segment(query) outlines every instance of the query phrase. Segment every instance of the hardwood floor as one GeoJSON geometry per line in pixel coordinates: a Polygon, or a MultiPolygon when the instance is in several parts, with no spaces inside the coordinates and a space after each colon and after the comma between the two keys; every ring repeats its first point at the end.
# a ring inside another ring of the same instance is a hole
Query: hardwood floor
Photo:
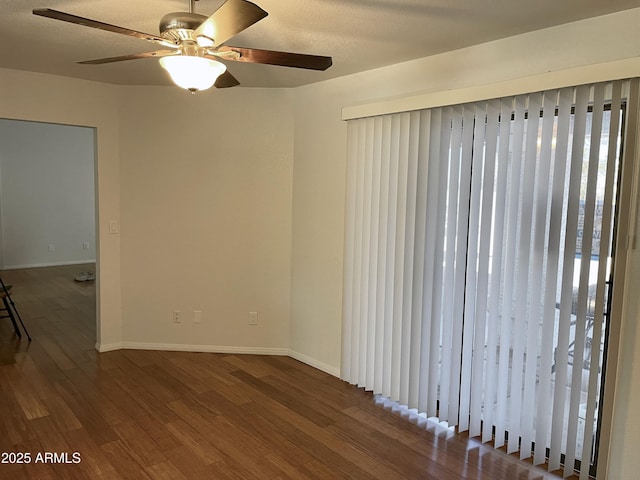
{"type": "Polygon", "coordinates": [[[379,406],[372,395],[288,357],[124,350],[99,354],[95,350],[95,293],[93,283],[73,282],[74,275],[93,266],[75,266],[19,270],[2,272],[3,280],[14,285],[13,297],[34,341],[16,340],[10,321],[0,322],[0,450],[3,461],[15,462],[21,454],[30,453],[29,464],[0,463],[0,478],[23,479],[348,479],[461,479],[514,480],[559,478],[467,437],[416,426],[394,412],[379,406]]]}

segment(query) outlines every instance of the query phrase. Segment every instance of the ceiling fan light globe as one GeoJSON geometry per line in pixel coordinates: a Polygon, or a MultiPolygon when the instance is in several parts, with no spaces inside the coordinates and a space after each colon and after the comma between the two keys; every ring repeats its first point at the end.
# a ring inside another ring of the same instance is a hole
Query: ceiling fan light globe
{"type": "Polygon", "coordinates": [[[176,85],[191,92],[205,90],[213,86],[217,78],[226,71],[226,66],[219,62],[206,58],[194,56],[168,56],[160,59],[160,63],[163,68],[168,71],[171,78],[176,85]]]}

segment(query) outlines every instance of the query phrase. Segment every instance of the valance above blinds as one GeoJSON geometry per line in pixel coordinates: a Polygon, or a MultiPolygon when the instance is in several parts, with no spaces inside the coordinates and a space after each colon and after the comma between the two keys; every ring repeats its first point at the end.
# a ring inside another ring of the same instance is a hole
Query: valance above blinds
{"type": "Polygon", "coordinates": [[[637,95],[637,80],[581,86],[466,104],[348,121],[348,163],[343,332],[342,378],[476,436],[542,464],[548,456],[549,470],[556,470],[563,459],[566,475],[572,473],[575,459],[585,479],[593,462],[607,319],[618,173],[628,95],[637,95]]]}

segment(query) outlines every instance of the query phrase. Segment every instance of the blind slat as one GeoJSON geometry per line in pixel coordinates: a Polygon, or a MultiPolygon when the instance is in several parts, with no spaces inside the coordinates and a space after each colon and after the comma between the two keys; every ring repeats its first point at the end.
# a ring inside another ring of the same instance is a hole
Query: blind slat
{"type": "Polygon", "coordinates": [[[388,300],[386,292],[387,267],[389,254],[387,245],[389,214],[389,192],[390,156],[391,116],[387,116],[382,119],[381,131],[380,160],[380,196],[378,226],[378,247],[376,293],[377,301],[375,316],[375,337],[374,374],[373,391],[385,395],[386,371],[384,361],[387,348],[385,340],[385,313],[388,300]]]}
{"type": "Polygon", "coordinates": [[[466,262],[465,296],[464,307],[464,320],[462,332],[462,353],[460,391],[459,424],[460,431],[465,431],[469,429],[471,412],[471,391],[473,366],[474,322],[477,311],[476,300],[477,276],[476,272],[478,259],[478,253],[482,184],[482,173],[483,162],[482,153],[484,146],[484,134],[479,132],[479,128],[484,128],[484,120],[485,114],[479,105],[475,105],[475,116],[472,162],[471,170],[480,174],[471,175],[471,186],[467,241],[466,262]]]}
{"type": "Polygon", "coordinates": [[[360,342],[360,336],[362,320],[361,313],[362,301],[361,303],[362,293],[362,253],[364,214],[365,159],[366,131],[366,120],[362,120],[359,125],[358,132],[357,173],[356,171],[357,183],[357,192],[355,218],[355,237],[354,264],[354,275],[353,316],[354,320],[351,341],[353,354],[352,355],[352,376],[355,384],[360,384],[361,380],[360,373],[361,369],[360,342]]]}
{"type": "Polygon", "coordinates": [[[513,323],[512,318],[515,290],[514,286],[516,250],[518,238],[518,230],[519,196],[522,173],[522,153],[524,137],[524,122],[526,107],[526,99],[523,95],[515,98],[515,106],[512,123],[511,144],[512,159],[510,167],[508,193],[509,197],[508,208],[507,227],[504,232],[503,243],[505,243],[503,297],[501,313],[500,344],[496,414],[496,425],[495,446],[502,447],[505,443],[506,432],[509,427],[509,419],[508,415],[510,383],[510,360],[513,341],[513,323]]]}
{"type": "MultiPolygon", "coordinates": [[[[485,377],[487,366],[486,357],[488,353],[486,346],[488,337],[487,332],[487,317],[489,282],[489,270],[491,239],[493,228],[493,204],[495,173],[495,160],[497,149],[498,115],[498,100],[487,102],[484,126],[480,125],[484,140],[484,150],[482,186],[482,199],[479,243],[478,247],[479,253],[477,272],[477,303],[474,338],[474,350],[484,354],[475,356],[472,370],[471,413],[470,436],[480,435],[484,411],[488,408],[484,390],[485,377]]],[[[491,425],[486,424],[486,432],[482,435],[486,442],[491,438],[491,425]]]]}
{"type": "MultiPolygon", "coordinates": [[[[575,337],[573,355],[573,364],[569,410],[569,418],[567,438],[567,448],[565,460],[565,475],[570,475],[577,454],[576,450],[579,440],[584,434],[584,422],[577,422],[580,416],[584,358],[587,331],[587,303],[589,295],[589,276],[591,264],[592,241],[593,235],[582,235],[582,241],[580,269],[576,312],[575,337]]],[[[598,173],[601,131],[604,96],[604,85],[595,85],[594,98],[591,119],[590,143],[584,211],[583,232],[593,232],[598,173]]]]}
{"type": "MultiPolygon", "coordinates": [[[[532,232],[533,227],[534,189],[539,114],[541,106],[541,94],[531,94],[528,99],[528,117],[526,121],[526,137],[524,142],[523,161],[523,174],[520,184],[521,193],[519,200],[519,240],[516,252],[515,293],[515,323],[514,328],[516,332],[528,332],[528,335],[519,334],[514,336],[511,373],[512,377],[511,386],[509,437],[507,449],[508,453],[516,452],[519,447],[519,439],[523,432],[522,404],[525,360],[527,340],[531,332],[532,322],[528,322],[529,280],[529,272],[528,265],[530,260],[532,232]]],[[[525,445],[521,452],[521,458],[526,458],[527,449],[525,445]]]]}
{"type": "MultiPolygon", "coordinates": [[[[436,355],[430,360],[435,363],[435,367],[438,371],[439,415],[442,420],[453,421],[449,414],[449,385],[450,381],[449,368],[451,357],[448,340],[451,336],[451,323],[442,321],[443,299],[446,287],[444,283],[444,264],[445,244],[447,187],[438,189],[438,198],[436,218],[436,243],[434,275],[434,282],[439,285],[433,299],[433,313],[438,336],[434,336],[431,353],[436,355]],[[439,343],[442,337],[442,344],[439,343]]],[[[444,156],[444,165],[440,167],[441,179],[444,186],[448,186],[450,181],[449,172],[449,160],[450,154],[449,150],[451,135],[451,108],[442,108],[442,128],[440,132],[440,162],[444,156]]]]}
{"type": "MultiPolygon", "coordinates": [[[[552,399],[552,377],[554,349],[554,333],[557,326],[556,317],[556,308],[558,273],[560,267],[561,233],[564,208],[564,194],[567,166],[568,136],[573,96],[572,89],[562,89],[559,93],[556,134],[551,141],[556,143],[553,161],[553,177],[552,181],[548,245],[546,265],[546,272],[543,307],[543,316],[545,323],[542,334],[540,376],[539,410],[543,412],[549,411],[552,399]]],[[[537,417],[535,445],[548,445],[547,439],[550,431],[550,418],[544,414],[537,417]]],[[[545,450],[537,448],[534,455],[534,464],[539,464],[545,461],[545,450]]]]}
{"type": "MultiPolygon", "coordinates": [[[[439,206],[444,210],[445,226],[445,242],[444,250],[446,254],[444,260],[442,286],[443,284],[442,319],[452,318],[454,305],[453,291],[455,257],[456,217],[453,213],[458,209],[458,199],[460,168],[460,149],[463,126],[462,116],[460,113],[461,107],[454,107],[451,120],[451,134],[449,138],[449,153],[446,163],[446,176],[443,180],[447,190],[445,203],[439,206]]],[[[442,361],[441,374],[444,378],[441,382],[441,409],[445,414],[440,417],[446,419],[450,425],[455,425],[457,418],[457,413],[455,400],[456,396],[452,394],[452,388],[457,382],[448,380],[456,377],[450,374],[452,363],[455,359],[452,349],[454,322],[443,322],[442,335],[442,361]]]]}
{"type": "MultiPolygon", "coordinates": [[[[507,207],[509,152],[511,122],[510,117],[513,110],[513,102],[503,98],[500,102],[499,125],[499,143],[497,149],[497,164],[495,206],[495,227],[492,241],[490,295],[488,311],[489,318],[488,335],[487,367],[485,389],[487,397],[485,401],[485,415],[484,420],[487,427],[497,425],[499,416],[497,386],[499,362],[498,349],[502,347],[500,333],[500,295],[502,279],[503,248],[504,242],[501,234],[504,232],[507,207]]],[[[484,427],[482,442],[489,441],[492,437],[492,429],[484,427]]],[[[496,435],[492,438],[497,438],[498,427],[496,430],[496,435]]]]}
{"type": "Polygon", "coordinates": [[[346,380],[354,383],[351,366],[352,342],[354,323],[353,299],[356,295],[357,285],[354,285],[355,243],[355,237],[357,185],[357,173],[358,131],[359,121],[355,121],[348,124],[348,152],[347,175],[347,193],[345,213],[345,257],[344,280],[345,296],[343,304],[343,340],[341,362],[341,374],[346,380]]]}
{"type": "Polygon", "coordinates": [[[556,375],[554,397],[552,415],[552,431],[549,466],[556,469],[560,467],[561,454],[565,450],[566,440],[563,436],[567,422],[565,416],[567,396],[569,342],[570,328],[572,320],[571,310],[573,298],[574,259],[576,255],[576,246],[582,161],[582,149],[586,124],[587,107],[589,99],[589,86],[581,86],[576,88],[575,99],[575,108],[570,162],[569,185],[568,192],[562,279],[558,334],[556,354],[556,375]]]}
{"type": "MultiPolygon", "coordinates": [[[[546,259],[548,246],[547,237],[547,231],[549,208],[550,170],[551,166],[552,138],[557,100],[557,91],[544,92],[541,124],[537,135],[538,151],[538,160],[536,164],[536,170],[534,204],[532,226],[532,245],[529,263],[530,267],[530,298],[528,310],[528,326],[525,369],[525,380],[523,396],[523,412],[535,411],[536,400],[539,400],[540,386],[546,374],[536,368],[538,361],[542,361],[540,349],[541,345],[539,339],[542,330],[554,321],[554,317],[546,318],[542,315],[542,288],[544,272],[544,263],[546,259]]],[[[531,457],[532,443],[535,437],[535,415],[523,415],[523,428],[521,457],[531,457]]],[[[537,417],[542,418],[544,414],[537,417]]]]}
{"type": "Polygon", "coordinates": [[[393,350],[396,346],[394,339],[395,324],[394,319],[394,306],[396,287],[395,263],[396,255],[396,231],[398,227],[398,214],[397,210],[398,198],[398,173],[399,163],[401,114],[396,114],[391,117],[391,131],[389,151],[390,173],[388,181],[389,191],[387,246],[387,256],[385,294],[385,333],[386,347],[383,353],[385,371],[383,375],[383,394],[389,397],[393,395],[392,388],[394,374],[393,365],[393,350]]]}
{"type": "Polygon", "coordinates": [[[369,257],[367,261],[369,268],[368,274],[367,310],[367,316],[373,319],[366,331],[366,385],[375,385],[375,360],[376,354],[375,345],[377,338],[376,334],[377,324],[375,320],[378,315],[377,303],[379,299],[377,293],[378,279],[379,231],[381,197],[382,127],[382,118],[374,118],[372,128],[371,177],[371,188],[369,238],[369,257]]]}
{"type": "MultiPolygon", "coordinates": [[[[415,266],[414,261],[417,182],[418,160],[418,141],[420,112],[410,112],[408,128],[407,149],[407,187],[404,259],[399,260],[404,262],[402,321],[401,355],[400,374],[400,392],[399,401],[404,405],[409,405],[409,368],[411,356],[411,340],[413,317],[413,283],[415,266]]],[[[416,407],[415,403],[411,408],[416,407]]]]}
{"type": "Polygon", "coordinates": [[[415,252],[412,300],[412,309],[413,315],[411,327],[411,356],[409,368],[409,405],[416,408],[420,406],[420,391],[422,387],[420,376],[421,367],[422,331],[424,320],[424,294],[423,281],[425,273],[425,257],[427,198],[427,180],[429,173],[427,160],[428,154],[430,119],[430,111],[420,112],[420,130],[418,134],[419,142],[417,157],[416,215],[415,234],[415,252]]]}
{"type": "Polygon", "coordinates": [[[446,123],[446,117],[442,109],[438,108],[432,112],[432,126],[429,159],[430,171],[434,173],[428,177],[428,218],[432,220],[436,218],[435,225],[431,225],[427,237],[426,248],[432,248],[433,255],[426,255],[428,261],[425,271],[425,288],[429,287],[429,304],[425,311],[428,316],[435,320],[430,323],[430,333],[428,349],[422,357],[423,361],[428,360],[424,365],[428,365],[428,378],[426,398],[426,411],[428,416],[435,416],[438,412],[439,361],[440,357],[440,304],[439,300],[442,288],[439,276],[442,269],[437,267],[441,261],[440,255],[442,244],[441,238],[444,228],[438,221],[438,214],[440,210],[438,199],[442,197],[441,191],[446,184],[441,180],[446,177],[446,169],[440,165],[441,152],[443,151],[441,130],[446,123]]]}
{"type": "MultiPolygon", "coordinates": [[[[466,257],[465,253],[467,246],[470,191],[468,187],[471,182],[471,170],[473,150],[473,128],[464,128],[464,125],[473,125],[475,109],[470,106],[462,109],[462,135],[460,149],[460,173],[457,186],[458,208],[455,220],[455,251],[459,253],[454,258],[453,264],[454,270],[454,276],[452,289],[454,302],[453,307],[451,349],[451,363],[449,368],[450,376],[455,379],[460,378],[462,359],[462,343],[464,319],[464,303],[466,272],[466,257]]],[[[452,402],[450,409],[450,425],[457,425],[460,417],[458,402],[452,402]]],[[[450,382],[449,389],[450,398],[459,398],[460,392],[460,382],[450,382]]]]}

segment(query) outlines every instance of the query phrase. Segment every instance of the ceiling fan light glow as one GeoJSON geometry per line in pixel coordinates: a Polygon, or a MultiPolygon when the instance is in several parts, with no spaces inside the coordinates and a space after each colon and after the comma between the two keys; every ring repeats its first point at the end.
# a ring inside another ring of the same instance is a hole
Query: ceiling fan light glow
{"type": "Polygon", "coordinates": [[[219,62],[206,58],[195,56],[168,56],[160,59],[161,66],[168,71],[175,84],[192,92],[205,90],[213,86],[217,78],[226,71],[226,66],[219,62]]]}
{"type": "Polygon", "coordinates": [[[203,35],[198,35],[200,36],[197,36],[196,40],[199,46],[203,48],[210,48],[214,47],[215,44],[214,40],[208,37],[203,35]]]}

